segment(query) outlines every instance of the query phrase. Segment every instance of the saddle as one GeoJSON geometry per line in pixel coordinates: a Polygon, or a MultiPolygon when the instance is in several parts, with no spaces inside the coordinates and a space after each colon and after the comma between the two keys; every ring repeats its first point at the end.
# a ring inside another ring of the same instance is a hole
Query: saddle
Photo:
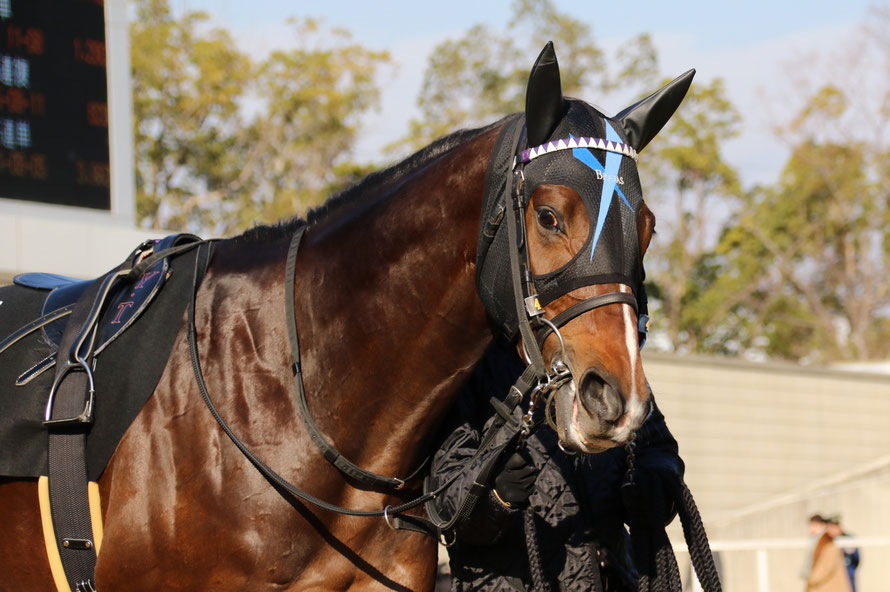
{"type": "MultiPolygon", "coordinates": [[[[127,265],[137,264],[132,278],[122,277],[112,285],[102,304],[89,316],[94,329],[92,343],[92,366],[95,391],[99,393],[87,439],[87,465],[90,479],[95,480],[103,471],[125,431],[154,391],[180,328],[192,285],[197,237],[190,235],[176,235],[139,245],[127,259],[127,265]]],[[[85,295],[89,286],[104,279],[86,281],[50,274],[24,274],[15,278],[14,284],[0,287],[0,451],[0,477],[35,478],[47,472],[47,431],[44,423],[55,372],[49,372],[63,356],[58,355],[61,339],[78,299],[85,295]]]]}
{"type": "MultiPolygon", "coordinates": [[[[34,365],[24,370],[16,380],[16,387],[25,385],[56,364],[57,353],[69,316],[75,305],[93,283],[100,280],[81,280],[51,273],[24,273],[12,279],[15,285],[47,292],[40,309],[40,316],[11,335],[0,344],[0,353],[30,332],[42,327],[44,340],[54,351],[34,365]]],[[[132,281],[120,282],[102,304],[103,310],[97,312],[93,356],[97,357],[146,310],[163,285],[169,274],[170,256],[164,256],[132,281]]],[[[168,251],[172,247],[192,243],[201,239],[193,235],[175,234],[160,240],[148,240],[139,245],[127,259],[134,265],[152,254],[168,251]]]]}
{"type": "MultiPolygon", "coordinates": [[[[7,304],[0,317],[6,327],[37,310],[37,318],[14,331],[0,343],[3,362],[0,367],[0,448],[0,475],[15,477],[39,477],[38,487],[50,568],[59,590],[94,592],[93,574],[101,533],[95,483],[127,428],[155,389],[179,328],[191,278],[189,273],[173,273],[173,257],[204,243],[192,235],[173,235],[161,240],[142,242],[119,266],[95,280],[82,281],[53,274],[25,274],[15,277],[13,285],[0,289],[0,302],[7,304]],[[179,286],[171,296],[167,291],[157,309],[149,308],[171,276],[179,286]],[[132,332],[127,331],[143,318],[151,320],[132,332]],[[97,367],[98,356],[107,350],[108,362],[103,354],[101,372],[97,367]],[[19,373],[12,389],[10,382],[16,368],[19,373]],[[52,377],[45,371],[56,367],[52,377]]],[[[192,257],[182,257],[177,267],[192,257]]]]}

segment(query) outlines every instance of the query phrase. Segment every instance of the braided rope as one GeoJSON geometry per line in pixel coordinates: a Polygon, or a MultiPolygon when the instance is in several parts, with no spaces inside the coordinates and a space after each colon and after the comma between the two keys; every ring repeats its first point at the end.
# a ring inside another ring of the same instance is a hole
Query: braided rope
{"type": "Polygon", "coordinates": [[[683,482],[682,487],[682,502],[679,512],[685,538],[695,572],[705,592],[721,592],[722,590],[718,572],[714,563],[707,536],[699,512],[689,488],[683,482]]]}
{"type": "Polygon", "coordinates": [[[681,592],[682,588],[678,565],[671,544],[664,535],[664,543],[655,551],[655,570],[656,578],[652,588],[656,592],[666,591],[673,592],[681,592]]]}
{"type": "Polygon", "coordinates": [[[654,532],[645,529],[637,530],[636,538],[633,542],[640,573],[638,582],[639,592],[682,592],[682,584],[676,559],[670,542],[663,530],[654,532]]]}
{"type": "Polygon", "coordinates": [[[534,510],[530,507],[523,512],[524,532],[526,541],[532,585],[535,591],[544,592],[551,592],[552,589],[544,574],[543,564],[540,549],[538,543],[536,529],[534,523],[534,510]]]}

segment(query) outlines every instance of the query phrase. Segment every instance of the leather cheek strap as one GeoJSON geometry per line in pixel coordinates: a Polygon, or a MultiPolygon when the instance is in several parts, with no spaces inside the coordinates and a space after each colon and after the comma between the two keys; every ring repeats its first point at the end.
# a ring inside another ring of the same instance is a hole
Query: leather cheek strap
{"type": "MultiPolygon", "coordinates": [[[[629,304],[636,312],[638,311],[636,298],[632,293],[618,292],[612,292],[590,298],[572,306],[555,316],[550,322],[558,329],[563,326],[576,317],[596,308],[611,304],[629,304]]],[[[546,340],[554,330],[549,325],[545,325],[538,333],[536,337],[539,347],[542,348],[546,340]]]]}

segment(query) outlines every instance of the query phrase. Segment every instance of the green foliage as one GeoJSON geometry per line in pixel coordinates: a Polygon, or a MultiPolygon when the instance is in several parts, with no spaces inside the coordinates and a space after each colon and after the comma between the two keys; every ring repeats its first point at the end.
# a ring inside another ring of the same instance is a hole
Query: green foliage
{"type": "Polygon", "coordinates": [[[815,361],[873,358],[890,355],[887,339],[890,293],[886,280],[890,267],[890,230],[885,222],[888,212],[886,185],[870,175],[867,150],[860,141],[843,144],[821,143],[810,140],[795,147],[778,187],[754,192],[745,200],[744,214],[737,217],[733,230],[725,235],[720,247],[739,276],[762,285],[762,299],[743,303],[738,312],[761,319],[751,330],[765,339],[765,352],[774,357],[815,361]]]}
{"type": "Polygon", "coordinates": [[[830,56],[835,73],[832,80],[797,81],[803,105],[787,124],[776,128],[777,135],[793,147],[778,184],[756,189],[742,199],[717,248],[724,269],[745,284],[756,286],[754,297],[735,300],[731,289],[714,282],[712,292],[725,295],[731,305],[725,326],[733,326],[731,338],[744,349],[760,351],[770,356],[819,363],[846,360],[885,359],[890,356],[890,207],[890,166],[890,122],[888,74],[890,70],[890,11],[873,8],[869,24],[848,49],[830,56]]]}
{"type": "Polygon", "coordinates": [[[195,11],[175,20],[166,0],[140,0],[137,17],[131,28],[137,183],[137,208],[140,224],[157,228],[188,228],[223,233],[298,213],[323,201],[331,189],[345,186],[344,179],[355,179],[355,171],[369,168],[349,161],[361,116],[378,105],[379,93],[375,80],[378,70],[389,61],[388,53],[371,51],[353,42],[345,30],[327,30],[314,20],[292,20],[297,47],[274,52],[259,64],[240,52],[228,32],[207,27],[207,15],[195,11]]]}
{"type": "Polygon", "coordinates": [[[736,289],[737,284],[713,255],[709,234],[712,230],[714,216],[727,209],[741,191],[737,172],[724,159],[721,152],[723,143],[737,134],[741,118],[726,96],[722,80],[716,79],[707,84],[695,83],[667,126],[652,142],[641,158],[641,177],[647,202],[658,217],[658,234],[647,257],[650,281],[657,285],[661,308],[667,321],[667,332],[672,350],[725,352],[728,345],[710,335],[710,331],[718,328],[726,313],[725,299],[712,293],[711,286],[718,282],[722,288],[736,289]]]}
{"type": "Polygon", "coordinates": [[[207,20],[207,14],[192,12],[179,21],[173,19],[166,0],[147,0],[139,4],[137,18],[131,28],[137,188],[137,211],[141,224],[155,227],[184,225],[197,196],[211,186],[218,184],[232,166],[230,151],[239,139],[238,103],[251,70],[249,60],[235,48],[233,40],[225,31],[214,29],[202,34],[196,32],[207,20]]]}
{"type": "Polygon", "coordinates": [[[553,40],[558,51],[563,91],[568,96],[582,96],[584,89],[594,85],[601,93],[622,84],[652,76],[655,70],[655,51],[648,35],[641,35],[615,56],[619,69],[618,77],[613,80],[608,77],[603,51],[595,43],[590,25],[559,12],[551,0],[513,0],[511,20],[503,31],[495,31],[484,25],[473,26],[460,38],[443,42],[432,51],[417,102],[421,115],[419,119],[410,121],[409,135],[389,148],[394,150],[406,147],[416,149],[445,134],[460,128],[481,125],[508,114],[523,110],[529,67],[537,54],[547,41],[553,40]]]}
{"type": "Polygon", "coordinates": [[[348,178],[353,179],[355,169],[368,169],[347,161],[356,138],[362,115],[379,104],[379,91],[374,80],[379,65],[389,60],[388,53],[370,51],[353,42],[348,32],[336,30],[331,35],[322,31],[317,22],[292,20],[300,45],[294,50],[273,52],[259,67],[256,79],[257,94],[266,106],[265,112],[250,125],[250,136],[254,144],[246,170],[252,173],[254,191],[241,195],[240,226],[256,220],[272,221],[321,203],[327,196],[330,188],[344,185],[339,175],[349,172],[348,178]],[[321,33],[328,35],[322,44],[321,33]]]}

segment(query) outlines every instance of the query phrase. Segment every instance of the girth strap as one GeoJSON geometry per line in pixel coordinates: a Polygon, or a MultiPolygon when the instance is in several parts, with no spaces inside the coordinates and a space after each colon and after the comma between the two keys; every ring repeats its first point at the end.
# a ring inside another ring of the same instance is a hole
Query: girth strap
{"type": "Polygon", "coordinates": [[[92,353],[90,345],[90,320],[97,316],[96,309],[101,307],[108,292],[119,276],[119,268],[91,284],[74,308],[58,350],[64,354],[64,361],[57,365],[55,379],[46,411],[45,424],[48,431],[48,462],[50,507],[57,546],[68,584],[73,592],[92,590],[96,558],[94,538],[90,519],[87,470],[85,456],[86,436],[92,421],[94,389],[92,377],[92,353]]]}
{"type": "MultiPolygon", "coordinates": [[[[191,243],[163,250],[142,260],[145,265],[135,262],[139,249],[133,252],[121,265],[90,284],[73,307],[59,345],[56,371],[44,418],[44,425],[48,433],[48,482],[51,516],[59,554],[67,582],[73,592],[95,592],[94,574],[97,557],[90,512],[86,455],[87,435],[92,425],[95,393],[93,366],[98,323],[113,290],[119,283],[137,278],[158,259],[194,247],[198,242],[191,243]]],[[[40,327],[45,317],[26,327],[28,333],[40,327]]]]}

